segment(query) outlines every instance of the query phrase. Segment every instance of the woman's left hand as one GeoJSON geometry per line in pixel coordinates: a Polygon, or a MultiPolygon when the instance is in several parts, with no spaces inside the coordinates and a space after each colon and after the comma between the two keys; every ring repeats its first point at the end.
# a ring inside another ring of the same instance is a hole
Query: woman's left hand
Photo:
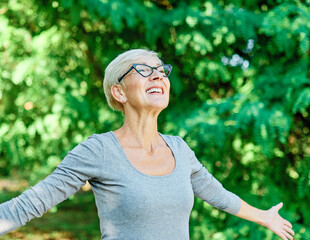
{"type": "Polygon", "coordinates": [[[292,240],[295,233],[292,229],[292,224],[280,216],[278,212],[281,208],[282,208],[283,204],[282,202],[266,211],[266,214],[264,226],[266,227],[272,231],[284,240],[288,240],[288,239],[292,240]]]}

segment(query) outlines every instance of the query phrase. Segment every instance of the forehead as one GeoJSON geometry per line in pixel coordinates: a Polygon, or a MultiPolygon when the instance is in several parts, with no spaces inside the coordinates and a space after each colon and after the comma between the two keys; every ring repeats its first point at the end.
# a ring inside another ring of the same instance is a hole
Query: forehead
{"type": "Polygon", "coordinates": [[[162,64],[162,62],[159,58],[155,57],[139,57],[141,58],[137,58],[135,61],[135,63],[144,64],[152,66],[158,66],[162,64]]]}

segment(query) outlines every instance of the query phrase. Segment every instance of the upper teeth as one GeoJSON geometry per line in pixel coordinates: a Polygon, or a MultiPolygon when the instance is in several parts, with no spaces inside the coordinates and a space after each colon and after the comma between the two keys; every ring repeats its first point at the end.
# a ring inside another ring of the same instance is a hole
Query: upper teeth
{"type": "Polygon", "coordinates": [[[161,93],[163,92],[161,88],[152,88],[146,91],[148,93],[156,92],[161,93]]]}

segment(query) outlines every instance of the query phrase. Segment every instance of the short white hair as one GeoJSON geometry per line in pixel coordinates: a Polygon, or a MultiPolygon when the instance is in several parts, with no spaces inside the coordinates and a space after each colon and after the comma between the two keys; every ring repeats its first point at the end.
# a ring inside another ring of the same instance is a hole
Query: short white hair
{"type": "Polygon", "coordinates": [[[119,78],[131,67],[133,63],[139,59],[144,58],[148,58],[148,57],[157,59],[161,62],[156,52],[150,50],[140,49],[132,49],[134,50],[129,50],[119,55],[112,61],[108,65],[105,70],[105,74],[103,82],[104,91],[108,104],[111,109],[124,112],[124,108],[122,103],[116,101],[111,93],[111,88],[113,85],[120,84],[126,87],[123,81],[119,82],[119,78]]]}

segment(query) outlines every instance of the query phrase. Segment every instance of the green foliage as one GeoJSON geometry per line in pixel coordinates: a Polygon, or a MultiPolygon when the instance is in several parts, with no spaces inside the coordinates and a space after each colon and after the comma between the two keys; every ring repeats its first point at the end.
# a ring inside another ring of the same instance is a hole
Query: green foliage
{"type": "MultiPolygon", "coordinates": [[[[1,1],[0,11],[0,177],[22,177],[34,184],[52,171],[70,149],[93,133],[106,132],[122,125],[122,115],[108,109],[102,88],[102,81],[106,65],[121,52],[134,48],[145,48],[157,50],[165,62],[173,64],[174,68],[170,78],[172,88],[170,106],[162,114],[159,120],[160,131],[181,136],[187,141],[203,164],[222,182],[225,187],[259,208],[267,208],[281,201],[285,202],[281,213],[295,225],[296,239],[308,239],[310,234],[309,210],[310,160],[310,83],[309,78],[310,24],[310,1],[224,1],[204,1],[120,0],[114,1],[104,0],[18,1],[1,1]]],[[[274,239],[274,235],[267,230],[218,211],[197,199],[191,218],[191,239],[274,239]]]]}
{"type": "Polygon", "coordinates": [[[308,115],[307,110],[309,108],[310,104],[310,88],[306,88],[302,90],[295,103],[293,107],[293,111],[294,113],[298,112],[302,113],[307,116],[308,115]]]}

